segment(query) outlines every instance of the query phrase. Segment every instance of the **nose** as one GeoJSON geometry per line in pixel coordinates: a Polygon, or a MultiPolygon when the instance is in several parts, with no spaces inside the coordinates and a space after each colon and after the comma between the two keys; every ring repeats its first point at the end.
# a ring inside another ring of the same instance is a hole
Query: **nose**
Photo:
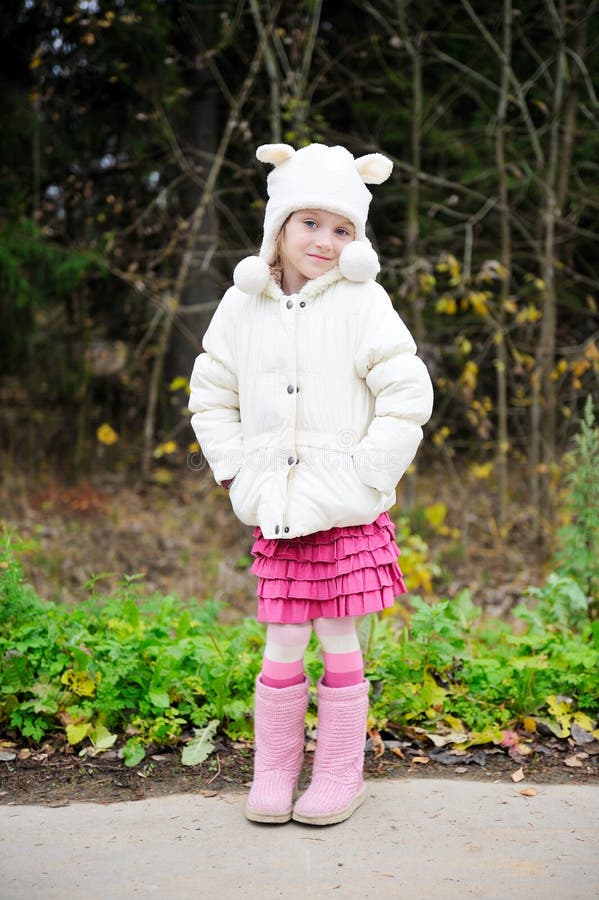
{"type": "Polygon", "coordinates": [[[324,228],[320,228],[316,240],[317,247],[326,248],[330,248],[332,245],[332,238],[331,234],[329,230],[324,228]]]}

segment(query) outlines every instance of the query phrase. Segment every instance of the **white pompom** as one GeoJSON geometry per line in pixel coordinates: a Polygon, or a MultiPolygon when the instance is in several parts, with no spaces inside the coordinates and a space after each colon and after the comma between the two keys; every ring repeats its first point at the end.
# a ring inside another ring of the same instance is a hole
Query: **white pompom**
{"type": "Polygon", "coordinates": [[[261,293],[266,287],[270,278],[270,268],[264,260],[257,256],[252,256],[242,259],[236,266],[233,273],[233,280],[236,287],[240,290],[249,295],[256,295],[261,293]]]}
{"type": "Polygon", "coordinates": [[[339,268],[342,275],[350,281],[359,282],[364,282],[375,278],[380,269],[378,257],[373,248],[368,244],[362,241],[354,241],[344,247],[339,257],[339,268]]]}

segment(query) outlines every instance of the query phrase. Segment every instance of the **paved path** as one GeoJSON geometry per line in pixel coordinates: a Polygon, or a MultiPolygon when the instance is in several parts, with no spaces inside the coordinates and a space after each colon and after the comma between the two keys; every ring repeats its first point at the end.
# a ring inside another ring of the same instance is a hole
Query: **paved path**
{"type": "Polygon", "coordinates": [[[571,900],[599,898],[599,786],[536,785],[536,797],[521,796],[522,785],[420,779],[368,782],[368,801],[348,822],[325,829],[296,825],[270,826],[249,824],[243,817],[244,795],[224,793],[212,798],[186,794],[134,802],[99,805],[78,803],[67,807],[0,806],[0,900],[123,900],[160,897],[169,900],[248,898],[360,898],[414,900],[481,898],[488,900],[571,900]]]}

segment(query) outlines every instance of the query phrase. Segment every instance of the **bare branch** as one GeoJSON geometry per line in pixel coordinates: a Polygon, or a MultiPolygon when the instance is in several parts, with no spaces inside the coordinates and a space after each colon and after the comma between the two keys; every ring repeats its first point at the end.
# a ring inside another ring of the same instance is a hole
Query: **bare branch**
{"type": "Polygon", "coordinates": [[[264,50],[264,42],[260,41],[245,79],[239,92],[231,106],[225,127],[199,202],[190,220],[185,248],[172,293],[166,300],[166,309],[149,383],[148,400],[144,425],[144,445],[142,461],[142,470],[145,478],[148,475],[151,461],[155,419],[161,375],[174,321],[180,306],[180,300],[192,266],[194,246],[208,206],[211,200],[230,140],[238,125],[239,114],[248,96],[261,64],[264,50]]]}

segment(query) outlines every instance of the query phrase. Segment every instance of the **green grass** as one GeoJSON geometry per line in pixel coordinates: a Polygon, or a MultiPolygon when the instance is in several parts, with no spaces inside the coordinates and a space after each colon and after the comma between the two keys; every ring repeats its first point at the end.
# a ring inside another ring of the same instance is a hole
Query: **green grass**
{"type": "MultiPolygon", "coordinates": [[[[254,681],[259,671],[264,644],[264,627],[249,618],[233,626],[218,622],[218,604],[185,602],[173,596],[146,596],[136,578],[125,578],[114,593],[103,597],[97,591],[100,579],[89,582],[90,596],[73,608],[42,600],[24,580],[17,541],[5,534],[0,542],[0,733],[7,739],[38,744],[50,735],[63,734],[72,745],[92,754],[119,745],[130,766],[142,760],[147,746],[187,746],[188,761],[197,761],[211,749],[210,739],[216,728],[233,738],[251,738],[254,681]]],[[[467,593],[431,604],[412,596],[410,621],[405,626],[396,616],[368,617],[362,625],[367,677],[371,683],[372,725],[418,730],[435,742],[464,747],[479,743],[501,743],[507,729],[542,721],[557,735],[566,737],[574,723],[593,733],[599,708],[599,621],[589,620],[588,600],[572,577],[554,575],[532,600],[519,608],[513,623],[486,619],[467,593]]],[[[305,659],[312,682],[322,673],[322,664],[314,641],[305,659]]]]}

